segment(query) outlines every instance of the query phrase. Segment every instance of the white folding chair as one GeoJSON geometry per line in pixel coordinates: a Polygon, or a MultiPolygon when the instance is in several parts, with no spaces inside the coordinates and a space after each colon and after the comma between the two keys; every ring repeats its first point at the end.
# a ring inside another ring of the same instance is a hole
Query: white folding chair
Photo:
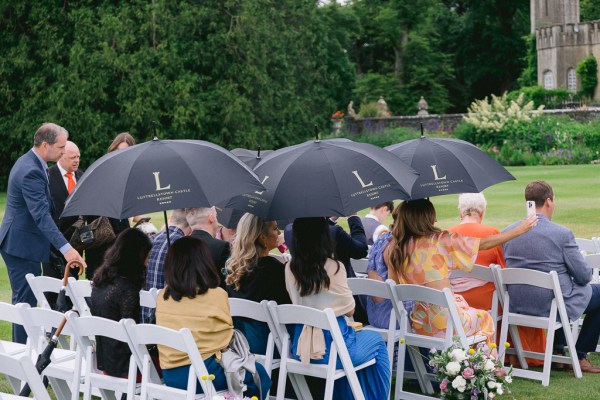
{"type": "Polygon", "coordinates": [[[140,306],[143,307],[152,308],[156,308],[157,297],[159,289],[155,288],[152,288],[148,290],[140,290],[140,306]]]}
{"type": "Polygon", "coordinates": [[[434,392],[431,383],[434,377],[427,373],[423,360],[417,348],[436,349],[442,351],[450,347],[453,343],[454,337],[458,337],[462,347],[466,349],[472,345],[487,340],[485,336],[479,335],[466,337],[452,293],[448,288],[438,290],[419,285],[405,284],[397,284],[389,278],[386,282],[389,286],[393,299],[394,308],[397,317],[400,322],[401,340],[399,346],[396,378],[395,399],[427,399],[431,397],[409,392],[403,390],[404,370],[404,365],[407,348],[414,354],[411,358],[417,377],[424,382],[425,393],[430,394],[434,392]],[[403,301],[412,301],[433,304],[447,309],[448,313],[446,333],[443,338],[422,335],[412,331],[409,321],[409,316],[403,305],[403,301]]]}
{"type": "Polygon", "coordinates": [[[587,239],[583,238],[575,238],[576,243],[578,246],[580,251],[585,252],[589,254],[593,254],[600,253],[600,241],[597,240],[598,238],[587,239]]]}
{"type": "MultiPolygon", "coordinates": [[[[13,380],[23,382],[28,384],[35,400],[50,400],[50,397],[42,381],[42,380],[29,356],[24,354],[19,356],[4,354],[0,354],[0,373],[7,375],[13,380]]],[[[0,393],[0,399],[4,400],[23,399],[30,399],[26,397],[17,396],[20,390],[18,391],[14,391],[14,395],[8,394],[0,393]]]]}
{"type": "MultiPolygon", "coordinates": [[[[242,317],[265,323],[268,327],[269,314],[266,305],[268,301],[264,300],[260,303],[242,299],[233,298],[229,298],[230,313],[233,318],[242,317]]],[[[256,361],[263,365],[270,378],[273,369],[279,368],[280,363],[280,359],[274,359],[274,354],[275,346],[273,336],[270,332],[267,341],[266,351],[264,355],[259,354],[255,354],[256,361]]]]}
{"type": "Polygon", "coordinates": [[[73,308],[77,310],[81,316],[92,316],[91,311],[87,302],[86,299],[91,297],[92,285],[90,280],[76,280],[72,278],[68,281],[67,292],[71,299],[73,304],[73,308]]]}
{"type": "MultiPolygon", "coordinates": [[[[393,300],[387,283],[373,279],[355,278],[348,278],[348,285],[354,295],[361,295],[377,297],[393,302],[393,300]]],[[[392,307],[390,314],[390,319],[388,327],[387,329],[377,328],[371,325],[363,326],[363,330],[371,330],[379,333],[386,342],[387,346],[388,357],[390,361],[390,368],[393,368],[393,357],[395,344],[400,340],[400,330],[396,328],[397,323],[396,314],[392,307]]]]}
{"type": "Polygon", "coordinates": [[[350,260],[351,264],[352,267],[358,278],[359,277],[367,277],[368,258],[363,258],[361,259],[352,259],[350,260]]]}
{"type": "MultiPolygon", "coordinates": [[[[551,362],[557,362],[571,364],[577,378],[581,379],[582,375],[575,347],[575,342],[571,331],[562,293],[556,272],[545,273],[540,271],[520,268],[510,268],[502,269],[495,265],[492,268],[503,293],[504,305],[500,343],[506,342],[509,326],[524,326],[547,329],[546,347],[544,353],[524,351],[519,336],[517,329],[511,329],[511,334],[514,346],[522,368],[513,368],[513,376],[537,380],[541,381],[543,386],[549,386],[551,362]],[[510,299],[507,286],[512,284],[527,285],[551,290],[553,294],[549,315],[545,317],[536,316],[514,313],[510,311],[510,299]],[[552,355],[555,331],[563,326],[563,329],[569,352],[569,356],[552,355]],[[527,370],[528,366],[525,357],[545,360],[542,372],[527,370]]],[[[503,362],[505,354],[501,355],[503,362]]]]}
{"type": "MultiPolygon", "coordinates": [[[[63,400],[79,399],[79,387],[80,381],[83,377],[83,367],[78,361],[76,351],[70,349],[69,341],[74,341],[70,324],[68,320],[61,333],[57,348],[52,351],[51,362],[43,371],[43,375],[47,377],[58,399],[63,400]]],[[[25,329],[31,342],[34,359],[46,349],[48,344],[48,336],[53,335],[53,331],[64,321],[65,315],[57,311],[39,307],[40,308],[24,308],[22,314],[25,329]]]]}
{"type": "Polygon", "coordinates": [[[137,324],[131,319],[121,321],[129,335],[132,352],[142,356],[142,376],[140,400],[152,399],[173,400],[211,399],[213,395],[218,394],[210,380],[203,380],[202,376],[208,376],[208,372],[189,328],[183,328],[178,331],[153,324],[137,324]],[[188,378],[188,385],[186,390],[167,386],[157,380],[152,372],[153,368],[152,361],[146,349],[148,345],[164,346],[187,354],[191,363],[188,378]],[[197,380],[203,389],[204,395],[196,395],[197,380]]]}
{"type": "MultiPolygon", "coordinates": [[[[24,326],[25,325],[22,314],[23,310],[30,308],[29,304],[21,303],[14,305],[8,303],[0,302],[0,320],[10,323],[24,326]]],[[[16,343],[9,340],[0,340],[0,354],[15,356],[25,355],[29,356],[31,352],[31,341],[29,337],[26,344],[16,343]]],[[[7,375],[7,379],[11,387],[15,393],[18,393],[20,385],[20,381],[9,375],[7,375]]]]}
{"type": "Polygon", "coordinates": [[[92,395],[92,388],[96,388],[101,394],[103,399],[118,399],[116,394],[126,393],[128,400],[134,400],[138,365],[141,366],[141,362],[137,363],[135,353],[130,356],[128,374],[126,378],[110,376],[97,369],[96,344],[97,337],[105,337],[125,343],[131,348],[129,336],[123,324],[106,318],[91,316],[80,317],[74,312],[68,312],[67,317],[72,329],[74,338],[77,342],[78,348],[78,355],[81,363],[85,362],[85,371],[82,390],[84,400],[90,400],[92,395]]]}
{"type": "MultiPolygon", "coordinates": [[[[502,304],[498,294],[498,288],[494,274],[491,267],[481,266],[483,265],[474,264],[471,272],[467,272],[463,270],[455,270],[451,271],[450,276],[451,279],[456,278],[469,278],[478,279],[485,282],[489,282],[494,283],[495,289],[492,295],[491,309],[487,310],[490,314],[496,323],[502,320],[502,316],[499,312],[499,306],[502,304]]],[[[498,332],[496,335],[496,340],[498,337],[498,332]]],[[[457,294],[461,294],[458,291],[457,294]]]]}
{"type": "Polygon", "coordinates": [[[347,378],[352,392],[356,400],[364,400],[364,394],[357,377],[356,372],[375,363],[375,358],[355,367],[351,360],[334,313],[331,309],[320,310],[308,307],[296,305],[278,305],[272,301],[267,304],[272,318],[282,340],[281,360],[279,380],[277,390],[277,400],[282,400],[284,396],[287,375],[306,375],[326,379],[324,399],[331,399],[333,394],[334,381],[343,377],[347,378]],[[293,357],[290,351],[290,337],[286,328],[287,324],[302,324],[330,331],[332,338],[328,364],[304,364],[293,357]],[[336,369],[338,355],[343,368],[336,369]]]}
{"type": "MultiPolygon", "coordinates": [[[[37,301],[39,306],[44,308],[51,309],[51,307],[46,298],[44,294],[45,292],[49,292],[58,294],[62,287],[62,280],[60,279],[44,276],[35,276],[30,273],[26,275],[26,279],[37,301]]],[[[76,280],[70,276],[69,283],[76,280]]],[[[68,295],[71,293],[65,287],[66,293],[68,295]]]]}

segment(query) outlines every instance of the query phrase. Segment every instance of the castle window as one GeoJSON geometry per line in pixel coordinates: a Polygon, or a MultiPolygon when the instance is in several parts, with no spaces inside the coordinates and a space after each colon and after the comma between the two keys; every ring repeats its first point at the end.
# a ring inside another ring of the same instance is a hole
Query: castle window
{"type": "Polygon", "coordinates": [[[548,70],[546,70],[543,75],[544,83],[544,88],[547,89],[554,89],[554,80],[552,71],[548,70]]]}
{"type": "Polygon", "coordinates": [[[577,77],[576,72],[574,68],[569,68],[567,72],[567,87],[568,91],[572,92],[576,92],[577,90],[577,77]]]}

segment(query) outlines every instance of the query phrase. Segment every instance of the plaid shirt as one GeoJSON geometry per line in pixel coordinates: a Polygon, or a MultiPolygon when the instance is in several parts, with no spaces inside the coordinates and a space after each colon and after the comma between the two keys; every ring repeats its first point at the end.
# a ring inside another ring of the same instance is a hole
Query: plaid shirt
{"type": "MultiPolygon", "coordinates": [[[[164,287],[164,265],[168,249],[167,234],[164,230],[152,237],[153,246],[150,253],[150,257],[146,273],[146,281],[144,289],[148,290],[152,288],[156,288],[160,289],[164,287]]],[[[155,310],[147,307],[141,307],[141,323],[155,323],[155,310]]],[[[185,235],[182,229],[175,226],[169,226],[169,231],[171,244],[185,235]]]]}

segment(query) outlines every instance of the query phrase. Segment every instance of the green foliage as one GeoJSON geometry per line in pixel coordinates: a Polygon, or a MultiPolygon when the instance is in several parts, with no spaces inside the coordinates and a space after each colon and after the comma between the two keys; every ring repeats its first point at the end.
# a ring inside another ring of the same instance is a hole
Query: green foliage
{"type": "Polygon", "coordinates": [[[593,98],[594,96],[595,89],[597,85],[597,62],[595,56],[591,55],[582,60],[577,66],[576,72],[579,78],[580,84],[580,89],[579,94],[585,97],[593,98]]]}
{"type": "Polygon", "coordinates": [[[535,108],[542,106],[547,109],[552,109],[565,103],[579,100],[579,96],[575,95],[572,93],[562,89],[546,89],[540,86],[530,86],[528,87],[523,87],[517,90],[509,92],[507,96],[507,101],[516,100],[522,93],[527,101],[533,101],[535,108]]]}
{"type": "Polygon", "coordinates": [[[537,57],[536,38],[535,34],[530,34],[522,37],[526,44],[527,52],[524,58],[525,67],[517,80],[518,84],[522,87],[529,87],[537,85],[537,57]]]}
{"type": "Polygon", "coordinates": [[[591,21],[600,20],[600,3],[596,0],[580,0],[580,21],[591,21]]]}
{"type": "Polygon", "coordinates": [[[394,129],[389,129],[378,132],[366,134],[365,135],[352,137],[354,141],[369,143],[377,146],[384,147],[419,137],[420,133],[416,130],[404,128],[392,128],[394,129]]]}
{"type": "Polygon", "coordinates": [[[17,157],[31,147],[33,132],[43,121],[53,121],[65,127],[82,151],[82,167],[104,154],[113,137],[119,132],[130,131],[138,141],[149,140],[155,133],[161,138],[183,138],[209,140],[226,147],[277,148],[311,137],[314,124],[324,127],[329,123],[330,111],[346,105],[354,84],[354,68],[345,52],[353,39],[351,27],[357,25],[355,15],[344,7],[319,7],[311,1],[282,0],[275,5],[270,0],[208,0],[203,2],[165,1],[93,2],[88,0],[76,2],[14,2],[0,5],[0,30],[3,54],[0,60],[0,130],[3,145],[0,151],[0,176],[5,177],[17,157]],[[338,32],[338,25],[350,28],[338,32]]]}
{"type": "Polygon", "coordinates": [[[361,103],[358,115],[363,118],[373,118],[380,117],[377,102],[364,102],[362,103],[361,103]]]}

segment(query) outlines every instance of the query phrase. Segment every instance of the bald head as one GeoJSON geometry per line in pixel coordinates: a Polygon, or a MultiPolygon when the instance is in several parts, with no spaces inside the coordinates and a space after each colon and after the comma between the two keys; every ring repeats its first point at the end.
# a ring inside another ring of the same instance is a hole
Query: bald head
{"type": "Polygon", "coordinates": [[[66,141],[65,151],[63,155],[58,162],[62,168],[69,172],[75,172],[78,168],[80,161],[80,153],[79,149],[76,144],[70,141],[66,141]]]}

